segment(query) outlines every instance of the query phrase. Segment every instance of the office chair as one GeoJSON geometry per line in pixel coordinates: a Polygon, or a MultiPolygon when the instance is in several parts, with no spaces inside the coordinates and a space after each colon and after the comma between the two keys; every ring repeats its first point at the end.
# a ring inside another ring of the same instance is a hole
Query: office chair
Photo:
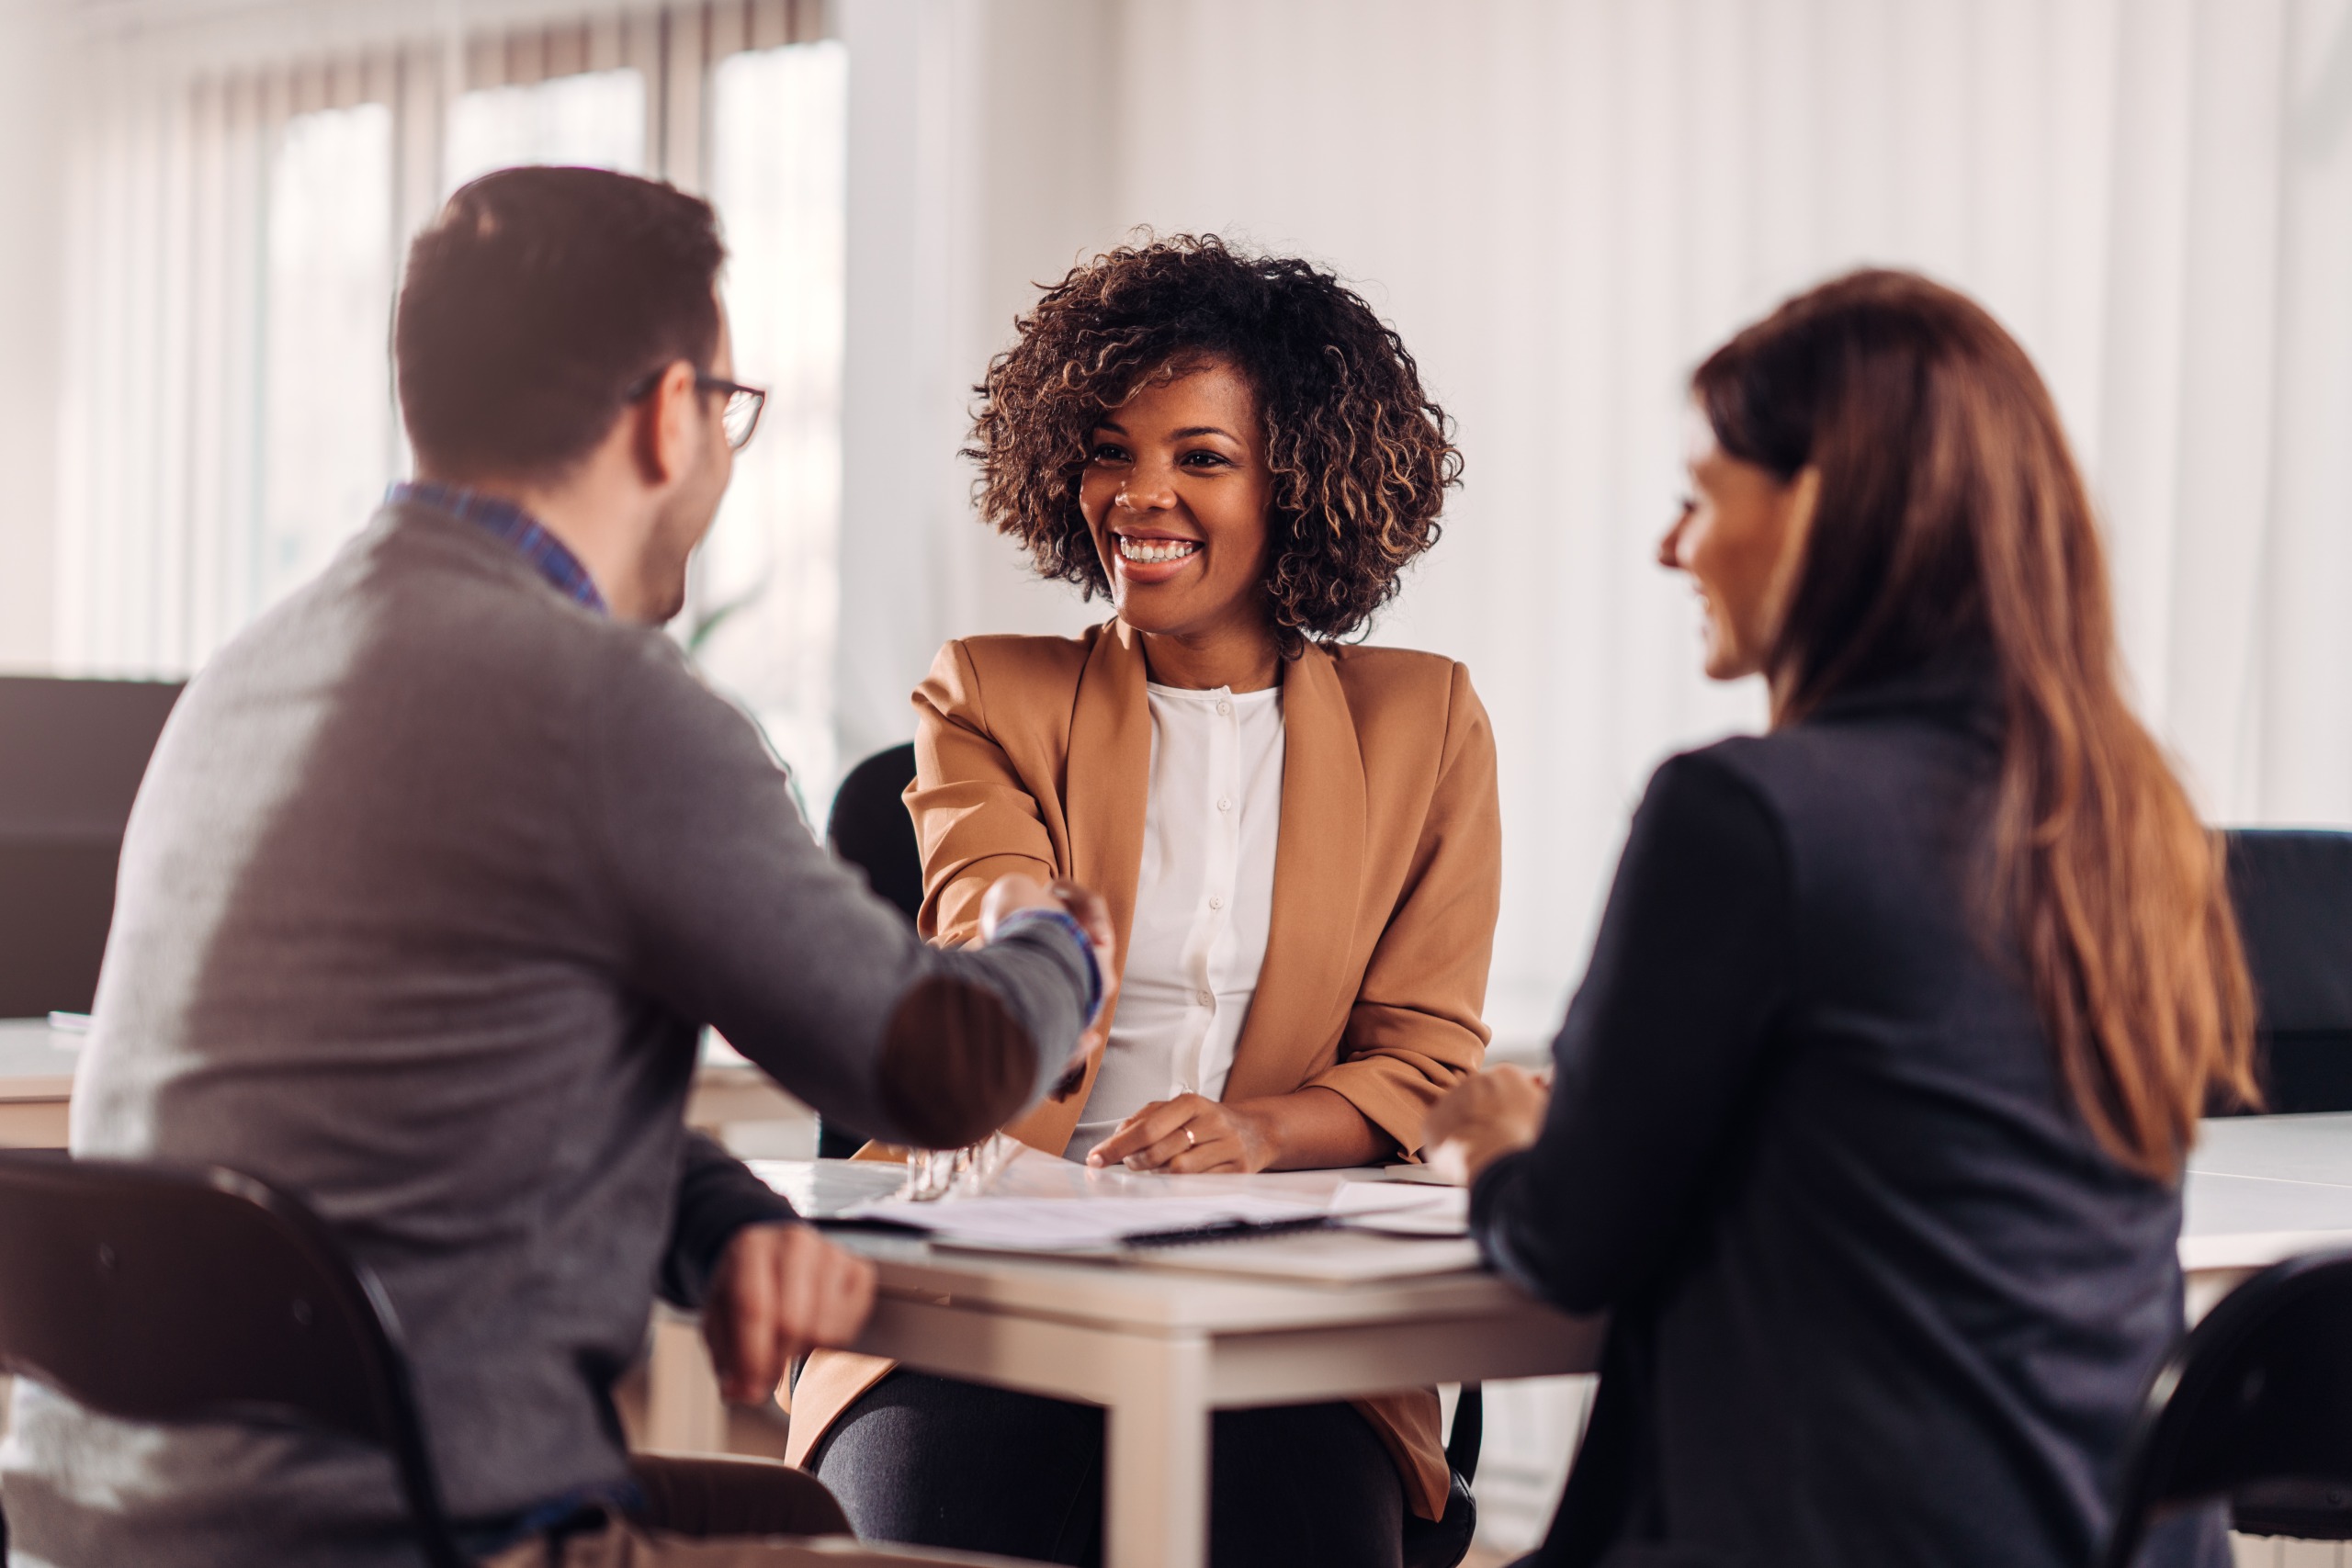
{"type": "Polygon", "coordinates": [[[2176,1507],[2236,1495],[2236,1528],[2253,1533],[2303,1535],[2341,1517],[2329,1499],[2352,1494],[2352,1252],[2291,1258],[2264,1270],[2222,1300],[2174,1350],[2150,1385],[2129,1447],[2112,1536],[2099,1562],[2107,1568],[2129,1568],[2153,1517],[2176,1507]]]}
{"type": "Polygon", "coordinates": [[[379,1285],[304,1204],[253,1179],[221,1168],[174,1169],[135,1164],[0,1156],[0,1369],[42,1383],[90,1408],[122,1420],[164,1424],[238,1419],[327,1428],[387,1451],[421,1549],[432,1568],[469,1568],[451,1534],[391,1308],[379,1285]]]}
{"type": "MultiPolygon", "coordinates": [[[[236,1171],[67,1159],[46,1153],[0,1155],[0,1371],[40,1382],[96,1411],[124,1420],[161,1424],[230,1420],[333,1429],[389,1453],[420,1550],[431,1568],[479,1568],[453,1540],[391,1306],[368,1269],[350,1258],[323,1223],[300,1201],[236,1171]]],[[[1025,1568],[1011,1559],[865,1545],[845,1536],[764,1543],[778,1568],[1025,1568]]]]}
{"type": "Polygon", "coordinates": [[[1477,1512],[1472,1491],[1483,1438],[1483,1393],[1480,1383],[1461,1384],[1453,1426],[1444,1449],[1452,1476],[1444,1513],[1437,1521],[1423,1520],[1407,1512],[1402,1559],[1404,1568],[1453,1568],[1465,1557],[1476,1536],[1477,1512]]]}
{"type": "MultiPolygon", "coordinates": [[[[865,759],[843,779],[834,797],[827,826],[827,843],[837,856],[865,871],[874,892],[899,907],[910,921],[919,914],[923,891],[920,850],[901,794],[917,774],[913,746],[910,742],[887,749],[865,759]]],[[[863,1134],[820,1118],[817,1153],[820,1158],[847,1158],[868,1142],[863,1134]]]]}
{"type": "Polygon", "coordinates": [[[2224,834],[2227,876],[2256,995],[2266,1111],[2275,1112],[2352,1111],[2352,832],[2237,829],[2224,834]]]}

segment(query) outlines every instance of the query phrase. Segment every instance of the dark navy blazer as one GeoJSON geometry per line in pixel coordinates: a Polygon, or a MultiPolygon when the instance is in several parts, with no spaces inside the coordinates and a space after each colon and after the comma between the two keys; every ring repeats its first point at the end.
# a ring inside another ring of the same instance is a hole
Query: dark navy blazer
{"type": "MultiPolygon", "coordinates": [[[[1841,694],[1801,724],[1673,758],[1657,773],[1634,822],[1585,980],[1555,1044],[1556,1085],[1541,1141],[1486,1171],[1474,1192],[1474,1228],[1497,1268],[1566,1310],[1612,1313],[1598,1406],[1540,1564],[1699,1564],[1783,1568],[2082,1568],[2106,1534],[2128,1425],[2153,1371],[2183,1325],[2177,1189],[2125,1171],[2101,1151],[2075,1111],[2014,953],[1979,916],[1999,739],[1990,681],[1960,671],[1916,675],[1841,694]]],[[[2229,1560],[2219,1514],[2201,1514],[2163,1533],[2143,1562],[2218,1567],[2229,1560]]]]}

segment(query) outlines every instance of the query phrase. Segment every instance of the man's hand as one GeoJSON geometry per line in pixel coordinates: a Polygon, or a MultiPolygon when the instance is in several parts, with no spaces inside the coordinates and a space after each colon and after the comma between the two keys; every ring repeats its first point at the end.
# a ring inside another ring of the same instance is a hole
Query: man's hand
{"type": "MultiPolygon", "coordinates": [[[[1018,909],[1050,909],[1069,915],[1089,940],[1105,992],[1115,983],[1114,953],[1115,936],[1106,903],[1097,894],[1064,877],[1045,885],[1025,874],[1012,874],[996,879],[983,898],[979,926],[982,942],[992,941],[1000,923],[1018,909]]],[[[1104,1047],[1107,1032],[1101,1021],[1081,1034],[1064,1072],[1050,1092],[1050,1099],[1066,1100],[1076,1091],[1091,1062],[1104,1047]]]]}
{"type": "Polygon", "coordinates": [[[1549,1101],[1549,1085],[1519,1066],[1505,1065],[1491,1068],[1462,1081],[1431,1109],[1425,1125],[1423,1144],[1431,1168],[1467,1186],[1495,1159],[1534,1145],[1540,1134],[1549,1101]]]}
{"type": "Polygon", "coordinates": [[[873,1264],[830,1244],[806,1224],[790,1223],[747,1225],[731,1237],[714,1274],[702,1314],[703,1330],[725,1398],[739,1404],[759,1404],[770,1400],[791,1363],[815,1348],[849,1346],[865,1325],[875,1301],[876,1275],[873,1264]]]}

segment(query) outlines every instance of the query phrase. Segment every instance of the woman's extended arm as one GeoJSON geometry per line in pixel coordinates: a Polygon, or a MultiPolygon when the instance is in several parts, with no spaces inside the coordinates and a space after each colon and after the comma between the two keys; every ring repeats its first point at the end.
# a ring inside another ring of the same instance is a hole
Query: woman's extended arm
{"type": "MultiPolygon", "coordinates": [[[[1473,1228],[1495,1266],[1567,1311],[1601,1311],[1642,1285],[1680,1234],[1763,1065],[1775,1015],[1791,991],[1793,953],[1791,878],[1781,829],[1759,798],[1729,769],[1701,755],[1674,759],[1659,770],[1634,820],[1587,972],[1555,1047],[1555,1084],[1532,1146],[1492,1158],[1473,1186],[1473,1228]]],[[[1482,1121],[1514,1117],[1525,1110],[1523,1092],[1460,1091],[1482,1121]]],[[[1432,1118],[1436,1136],[1476,1133],[1470,1117],[1444,1106],[1432,1118]]]]}
{"type": "Polygon", "coordinates": [[[923,936],[946,946],[964,946],[977,938],[985,892],[1001,875],[1018,873],[1049,883],[1057,874],[1053,848],[1035,800],[988,727],[978,677],[963,643],[951,641],[942,648],[923,682],[916,690],[918,783],[910,797],[924,873],[925,897],[917,926],[923,936]]]}

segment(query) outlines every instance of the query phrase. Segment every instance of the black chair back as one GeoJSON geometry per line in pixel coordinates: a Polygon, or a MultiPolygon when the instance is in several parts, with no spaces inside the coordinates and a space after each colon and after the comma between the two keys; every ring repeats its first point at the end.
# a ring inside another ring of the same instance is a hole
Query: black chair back
{"type": "MultiPolygon", "coordinates": [[[[888,748],[862,761],[842,781],[835,795],[827,825],[827,842],[838,857],[865,870],[874,892],[898,906],[910,921],[919,914],[923,894],[920,848],[901,795],[918,772],[911,743],[888,748]]],[[[869,1141],[862,1133],[820,1118],[817,1153],[822,1158],[846,1158],[869,1141]]]]}
{"type": "Polygon", "coordinates": [[[920,849],[901,795],[917,775],[914,750],[910,743],[888,748],[862,761],[842,781],[835,795],[827,825],[827,843],[839,857],[864,869],[875,892],[899,907],[911,921],[919,914],[923,894],[920,849]]]}
{"type": "Polygon", "coordinates": [[[0,1368],[47,1385],[88,1407],[119,1419],[162,1424],[224,1420],[326,1428],[389,1452],[424,1553],[435,1568],[463,1568],[468,1561],[453,1542],[391,1309],[379,1286],[302,1202],[225,1168],[175,1169],[121,1163],[14,1156],[0,1158],[0,1368]]]}
{"type": "Polygon", "coordinates": [[[2152,1518],[2165,1511],[2273,1483],[2352,1483],[2352,1253],[2296,1258],[2264,1270],[2222,1299],[2177,1346],[2152,1383],[2130,1443],[2114,1530],[2102,1561],[2109,1568],[2129,1568],[2152,1518]]]}
{"type": "Polygon", "coordinates": [[[2228,879],[2255,989],[2267,1111],[2276,1112],[2352,1111],[2352,832],[2240,829],[2225,834],[2228,879]]]}

